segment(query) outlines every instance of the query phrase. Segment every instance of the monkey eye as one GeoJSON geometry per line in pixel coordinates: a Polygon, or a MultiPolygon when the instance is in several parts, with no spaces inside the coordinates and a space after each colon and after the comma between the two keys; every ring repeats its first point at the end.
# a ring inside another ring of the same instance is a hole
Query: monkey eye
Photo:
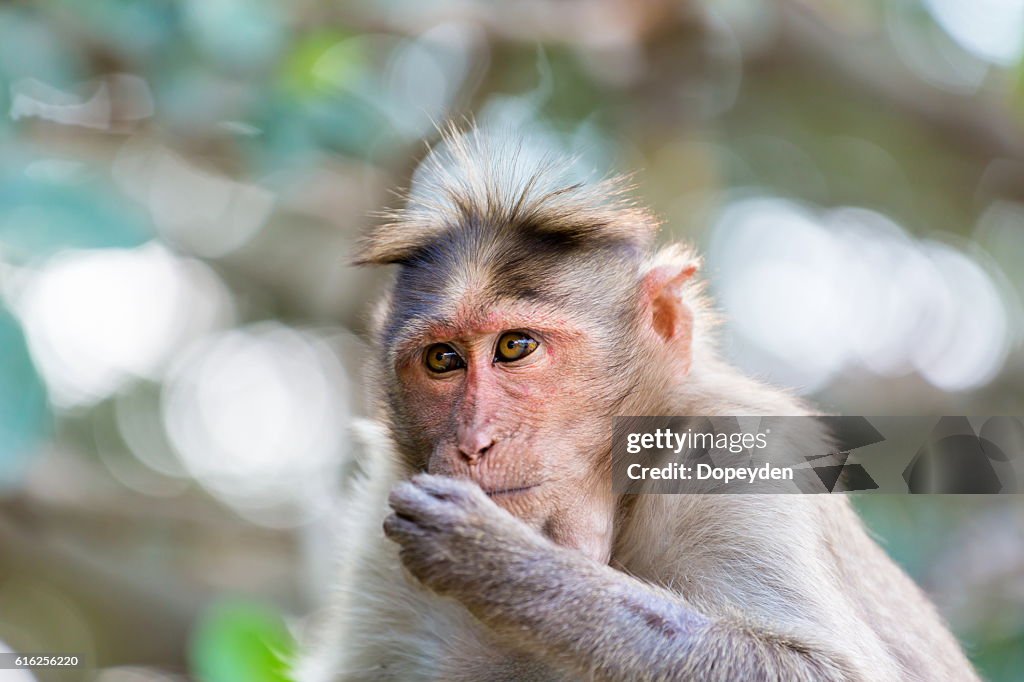
{"type": "Polygon", "coordinates": [[[425,353],[425,363],[428,369],[435,373],[444,373],[465,367],[465,363],[459,354],[451,345],[443,343],[438,343],[430,346],[425,353]]]}
{"type": "Polygon", "coordinates": [[[495,357],[495,362],[512,362],[520,359],[534,352],[538,346],[539,342],[527,334],[519,331],[505,332],[498,340],[495,357]]]}

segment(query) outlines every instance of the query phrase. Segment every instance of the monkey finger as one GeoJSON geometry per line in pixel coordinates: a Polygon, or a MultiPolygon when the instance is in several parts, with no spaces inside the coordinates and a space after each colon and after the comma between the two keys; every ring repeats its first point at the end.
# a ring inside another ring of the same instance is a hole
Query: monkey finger
{"type": "Polygon", "coordinates": [[[389,495],[388,502],[391,508],[399,515],[407,518],[423,526],[438,529],[446,522],[451,522],[460,512],[460,506],[456,504],[449,498],[438,497],[433,495],[412,483],[406,482],[395,486],[389,495]]]}
{"type": "Polygon", "coordinates": [[[411,482],[401,482],[393,487],[388,497],[388,504],[395,511],[402,515],[415,519],[421,516],[434,501],[430,495],[411,482]]]}
{"type": "Polygon", "coordinates": [[[421,530],[416,522],[396,514],[391,514],[383,521],[383,530],[386,537],[400,543],[404,540],[418,534],[421,530]]]}
{"type": "Polygon", "coordinates": [[[447,500],[468,500],[477,495],[484,497],[483,493],[477,484],[469,480],[428,474],[418,474],[410,480],[413,484],[437,498],[447,500]]]}

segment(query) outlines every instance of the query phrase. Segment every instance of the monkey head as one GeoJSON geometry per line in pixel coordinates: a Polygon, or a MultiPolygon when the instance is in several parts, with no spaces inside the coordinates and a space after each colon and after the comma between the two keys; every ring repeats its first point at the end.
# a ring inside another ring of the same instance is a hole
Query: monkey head
{"type": "Polygon", "coordinates": [[[618,414],[655,414],[673,376],[684,376],[689,367],[692,314],[679,292],[695,269],[685,256],[652,263],[649,246],[657,223],[622,201],[595,200],[577,187],[523,197],[519,202],[487,200],[496,187],[461,187],[436,189],[452,203],[433,205],[430,216],[412,207],[369,237],[358,260],[399,265],[390,293],[378,313],[376,335],[381,396],[395,443],[409,469],[473,480],[500,506],[559,542],[607,559],[615,506],[610,477],[611,417],[618,414]]]}

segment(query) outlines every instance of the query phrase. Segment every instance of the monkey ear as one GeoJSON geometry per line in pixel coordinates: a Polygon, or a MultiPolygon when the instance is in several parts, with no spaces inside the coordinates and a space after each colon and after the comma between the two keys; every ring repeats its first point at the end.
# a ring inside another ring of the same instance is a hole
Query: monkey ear
{"type": "Polygon", "coordinates": [[[654,265],[644,277],[643,287],[650,315],[651,329],[663,342],[674,347],[688,366],[692,341],[693,325],[693,311],[684,299],[684,288],[697,271],[698,265],[695,261],[687,259],[682,262],[654,265]]]}

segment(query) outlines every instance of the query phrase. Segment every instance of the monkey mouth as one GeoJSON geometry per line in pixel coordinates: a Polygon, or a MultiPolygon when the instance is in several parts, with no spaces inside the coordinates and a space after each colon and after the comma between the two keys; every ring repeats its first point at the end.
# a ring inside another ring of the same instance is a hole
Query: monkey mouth
{"type": "Polygon", "coordinates": [[[504,488],[485,490],[484,491],[489,497],[493,497],[507,495],[519,494],[533,489],[539,487],[539,484],[525,486],[504,488]]]}

